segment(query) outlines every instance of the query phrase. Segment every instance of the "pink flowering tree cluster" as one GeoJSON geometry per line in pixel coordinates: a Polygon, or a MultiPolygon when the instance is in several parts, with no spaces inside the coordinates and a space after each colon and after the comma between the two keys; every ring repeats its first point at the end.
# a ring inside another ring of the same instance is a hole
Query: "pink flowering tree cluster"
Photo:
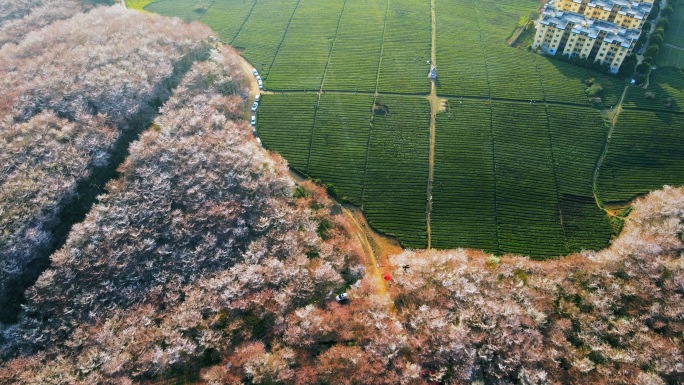
{"type": "Polygon", "coordinates": [[[426,377],[446,383],[469,383],[475,381],[491,384],[521,383],[528,384],[660,384],[679,383],[684,380],[684,347],[682,336],[684,329],[684,274],[683,270],[684,189],[666,188],[634,203],[634,209],[623,232],[608,249],[545,262],[536,262],[520,257],[499,258],[465,250],[420,253],[406,252],[393,258],[393,264],[409,268],[398,268],[394,274],[397,285],[393,289],[401,321],[410,337],[409,345],[415,352],[426,377]]]}
{"type": "MultiPolygon", "coordinates": [[[[60,211],[80,198],[78,188],[97,176],[116,167],[111,158],[124,150],[134,131],[158,109],[158,104],[169,97],[171,87],[192,62],[206,56],[208,49],[206,40],[209,30],[199,25],[186,25],[181,22],[112,7],[99,8],[66,20],[55,21],[44,28],[17,37],[17,42],[4,44],[0,48],[0,320],[7,321],[16,311],[17,291],[25,287],[26,276],[39,270],[58,240],[54,233],[65,225],[59,215],[60,211]]],[[[16,4],[34,8],[25,17],[41,13],[43,8],[56,9],[57,5],[47,0],[43,2],[9,2],[2,5],[5,17],[2,26],[23,20],[16,4]]],[[[80,9],[77,2],[68,6],[80,9]]]]}
{"type": "MultiPolygon", "coordinates": [[[[107,184],[107,190],[83,222],[74,227],[64,247],[52,256],[52,265],[27,292],[28,302],[20,322],[4,333],[10,338],[3,348],[7,360],[19,351],[21,356],[9,361],[0,372],[0,381],[19,383],[127,383],[192,370],[215,363],[250,348],[280,341],[288,330],[289,314],[324,307],[345,284],[357,281],[364,274],[358,260],[358,246],[349,239],[342,216],[322,188],[308,183],[296,190],[283,160],[258,146],[247,123],[236,118],[245,109],[244,88],[235,53],[226,48],[190,69],[153,124],[130,148],[130,155],[121,169],[122,177],[107,184]]],[[[249,362],[254,373],[276,370],[267,366],[292,359],[284,357],[264,362],[249,362]]]]}
{"type": "MultiPolygon", "coordinates": [[[[26,292],[27,301],[18,323],[3,325],[0,346],[0,384],[115,384],[156,383],[186,374],[203,384],[626,384],[655,385],[684,383],[684,188],[664,188],[636,201],[622,233],[607,249],[540,262],[517,256],[494,256],[473,250],[409,251],[390,257],[391,286],[386,287],[381,276],[366,273],[359,237],[363,236],[321,186],[291,181],[285,160],[259,147],[242,115],[246,107],[246,88],[236,53],[226,46],[208,50],[204,27],[118,9],[97,9],[53,24],[0,47],[0,77],[0,186],[0,289],[29,265],[34,253],[52,242],[50,228],[61,202],[75,194],[74,186],[111,158],[113,145],[147,115],[159,113],[146,131],[129,147],[129,155],[81,224],[74,225],[64,245],[51,255],[51,265],[26,292]],[[332,298],[345,290],[351,301],[341,305],[332,298]]],[[[0,8],[14,15],[0,20],[0,26],[24,16],[10,4],[0,8]]]]}
{"type": "Polygon", "coordinates": [[[72,0],[5,0],[0,3],[0,46],[9,43],[18,43],[30,32],[43,28],[55,21],[67,19],[86,9],[91,5],[89,1],[72,0]]]}

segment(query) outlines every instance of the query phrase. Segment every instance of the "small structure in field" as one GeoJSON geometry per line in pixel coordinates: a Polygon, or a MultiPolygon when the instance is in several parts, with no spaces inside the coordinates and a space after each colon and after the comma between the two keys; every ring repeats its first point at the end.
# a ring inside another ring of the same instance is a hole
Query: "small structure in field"
{"type": "Polygon", "coordinates": [[[429,78],[432,80],[436,80],[437,78],[437,70],[435,65],[431,70],[429,74],[429,78]]]}

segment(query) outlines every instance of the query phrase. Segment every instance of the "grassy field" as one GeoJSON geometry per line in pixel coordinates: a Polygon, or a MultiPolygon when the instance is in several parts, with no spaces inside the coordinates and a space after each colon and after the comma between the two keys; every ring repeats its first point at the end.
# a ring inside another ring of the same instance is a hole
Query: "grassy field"
{"type": "Polygon", "coordinates": [[[650,83],[648,88],[632,87],[629,88],[623,105],[628,108],[633,108],[654,109],[670,111],[684,111],[684,70],[666,67],[652,71],[650,75],[650,83]],[[669,99],[672,103],[667,103],[669,99]]]}
{"type": "Polygon", "coordinates": [[[488,102],[480,101],[462,101],[450,100],[448,112],[437,115],[436,124],[435,155],[432,224],[432,245],[437,248],[462,247],[474,247],[495,253],[499,253],[497,230],[496,189],[495,166],[491,125],[491,109],[488,102]]]}
{"type": "Polygon", "coordinates": [[[328,60],[337,32],[337,25],[342,12],[343,2],[331,2],[325,7],[320,6],[319,0],[298,0],[299,4],[287,29],[282,43],[276,54],[273,66],[269,72],[267,78],[269,88],[275,90],[319,90],[327,66],[328,60]]]}
{"type": "Polygon", "coordinates": [[[520,0],[503,2],[465,0],[456,2],[437,2],[437,59],[439,78],[438,94],[448,96],[489,96],[496,98],[526,100],[544,100],[585,105],[589,102],[584,92],[586,79],[595,78],[604,88],[604,102],[608,105],[616,104],[623,88],[616,79],[558,61],[550,61],[528,51],[509,47],[505,43],[521,15],[526,15],[536,8],[537,1],[520,0]]]}
{"type": "MultiPolygon", "coordinates": [[[[265,79],[267,79],[276,54],[283,40],[294,13],[299,3],[299,0],[260,0],[256,4],[248,19],[243,24],[239,32],[232,40],[232,45],[243,50],[242,55],[254,65],[265,79]]],[[[222,40],[228,42],[230,37],[221,36],[222,40]]]]}
{"type": "Polygon", "coordinates": [[[661,44],[659,54],[656,63],[660,66],[667,66],[679,68],[684,68],[684,2],[680,2],[675,8],[673,14],[669,17],[670,24],[664,40],[665,44],[661,44]],[[670,43],[672,46],[665,45],[670,43]]]}
{"type": "Polygon", "coordinates": [[[430,60],[431,42],[431,17],[429,1],[401,0],[391,0],[387,11],[382,56],[382,60],[379,71],[379,91],[384,92],[413,93],[430,93],[430,84],[427,78],[429,67],[426,61],[430,60]]]}
{"type": "Polygon", "coordinates": [[[147,6],[153,2],[155,1],[153,0],[126,0],[126,6],[131,9],[134,9],[142,11],[147,6]]]}
{"type": "Polygon", "coordinates": [[[316,114],[316,121],[307,172],[314,177],[333,184],[337,190],[340,197],[348,200],[357,205],[361,205],[361,199],[368,147],[368,140],[370,128],[370,109],[373,103],[373,96],[335,95],[322,95],[316,114]]]}
{"type": "Polygon", "coordinates": [[[260,136],[267,148],[277,151],[288,160],[290,166],[302,172],[306,172],[309,158],[309,152],[314,120],[316,98],[315,94],[303,94],[299,95],[265,95],[262,99],[257,118],[260,136]]]}
{"type": "Polygon", "coordinates": [[[380,58],[385,15],[387,11],[388,0],[347,0],[344,12],[340,21],[337,36],[328,67],[324,87],[327,90],[357,91],[374,92],[376,88],[377,75],[380,58]]]}
{"type": "Polygon", "coordinates": [[[375,115],[370,141],[363,207],[370,224],[383,232],[397,236],[406,247],[425,248],[427,244],[426,212],[427,200],[428,158],[430,107],[425,99],[385,96],[379,101],[388,107],[389,113],[384,116],[375,115]]]}
{"type": "Polygon", "coordinates": [[[626,110],[620,115],[611,140],[607,157],[600,171],[598,185],[602,199],[606,202],[622,202],[630,199],[637,195],[644,194],[651,190],[662,188],[663,185],[684,185],[684,151],[682,147],[682,131],[684,127],[684,116],[666,112],[649,112],[626,110]]]}
{"type": "MultiPolygon", "coordinates": [[[[380,231],[397,236],[405,246],[419,248],[427,246],[427,193],[430,111],[428,100],[432,31],[431,1],[427,0],[162,0],[151,3],[147,1],[129,1],[129,6],[209,24],[223,41],[234,45],[261,72],[267,90],[276,94],[264,96],[258,115],[258,130],[265,146],[282,154],[296,169],[333,187],[337,196],[362,207],[372,225],[380,231]]],[[[617,104],[625,85],[621,80],[505,45],[515,29],[538,8],[537,0],[435,0],[436,95],[448,99],[448,110],[436,115],[435,159],[431,227],[434,248],[474,247],[497,253],[519,253],[544,257],[606,246],[613,230],[594,200],[593,172],[605,143],[607,129],[599,111],[589,107],[588,84],[597,83],[604,87],[601,96],[607,109],[617,104]]],[[[651,119],[681,127],[681,116],[637,112],[633,109],[658,109],[680,111],[684,102],[684,76],[673,68],[654,70],[648,90],[630,86],[616,130],[600,175],[599,192],[605,200],[622,200],[684,176],[674,143],[681,130],[664,128],[652,129],[651,119]],[[646,140],[653,140],[661,150],[632,171],[621,162],[635,162],[646,140]],[[646,98],[645,91],[654,92],[655,98],[646,98]],[[670,97],[672,107],[664,107],[670,97]]]]}
{"type": "Polygon", "coordinates": [[[684,68],[684,47],[680,48],[676,48],[665,45],[661,45],[659,53],[657,60],[658,65],[663,67],[667,67],[684,68]]]}
{"type": "MultiPolygon", "coordinates": [[[[209,0],[191,1],[191,2],[180,0],[164,0],[155,2],[145,7],[145,10],[164,15],[172,15],[180,18],[186,21],[191,21],[200,19],[207,11],[213,2],[209,0]]],[[[136,3],[130,6],[135,7],[136,3]]]]}
{"type": "MultiPolygon", "coordinates": [[[[667,33],[665,37],[665,42],[680,47],[684,48],[684,2],[679,0],[679,4],[674,8],[674,12],[669,16],[670,24],[667,33]]],[[[677,3],[677,0],[672,0],[673,2],[677,3]]]]}

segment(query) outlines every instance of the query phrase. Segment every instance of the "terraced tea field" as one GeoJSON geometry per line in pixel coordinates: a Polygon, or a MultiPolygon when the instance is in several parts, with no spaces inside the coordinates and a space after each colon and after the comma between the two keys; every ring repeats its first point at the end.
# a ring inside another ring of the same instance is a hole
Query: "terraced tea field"
{"type": "Polygon", "coordinates": [[[684,70],[668,67],[657,69],[650,74],[650,84],[648,88],[644,89],[636,87],[630,87],[626,95],[624,106],[631,109],[648,109],[680,112],[684,111],[684,70]]]}
{"type": "MultiPolygon", "coordinates": [[[[675,7],[674,12],[669,16],[670,24],[665,37],[665,44],[661,45],[657,63],[661,66],[670,66],[680,68],[684,68],[684,7],[680,1],[679,5],[675,7]]],[[[670,4],[678,2],[676,0],[672,0],[670,4]]]]}
{"type": "Polygon", "coordinates": [[[397,237],[407,247],[475,247],[499,254],[520,253],[540,258],[605,247],[613,233],[607,217],[595,202],[595,189],[604,201],[622,201],[666,183],[684,183],[684,157],[677,143],[684,133],[682,115],[684,75],[674,70],[654,71],[649,90],[629,87],[610,142],[606,142],[611,125],[589,103],[585,90],[590,79],[604,87],[601,97],[607,109],[618,105],[626,83],[613,78],[505,45],[520,19],[537,10],[537,0],[365,0],[154,0],[134,3],[145,10],[207,23],[223,41],[236,46],[264,77],[265,91],[258,113],[258,131],[265,146],[284,155],[292,167],[331,186],[339,198],[362,207],[374,228],[397,237]],[[432,85],[426,75],[436,63],[438,78],[432,85]],[[655,99],[644,97],[645,90],[655,93],[655,99]]]}
{"type": "Polygon", "coordinates": [[[620,115],[613,134],[608,155],[603,164],[598,183],[599,190],[604,201],[623,202],[633,197],[661,187],[665,184],[678,186],[684,184],[684,149],[682,145],[682,137],[684,129],[684,115],[661,112],[650,112],[627,110],[620,115]]]}

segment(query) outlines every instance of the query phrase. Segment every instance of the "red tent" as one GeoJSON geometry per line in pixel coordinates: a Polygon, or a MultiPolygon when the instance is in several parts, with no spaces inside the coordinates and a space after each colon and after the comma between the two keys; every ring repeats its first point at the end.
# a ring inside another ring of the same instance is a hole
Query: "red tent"
{"type": "Polygon", "coordinates": [[[384,275],[384,279],[389,282],[391,279],[391,277],[389,273],[387,273],[384,275]]]}

